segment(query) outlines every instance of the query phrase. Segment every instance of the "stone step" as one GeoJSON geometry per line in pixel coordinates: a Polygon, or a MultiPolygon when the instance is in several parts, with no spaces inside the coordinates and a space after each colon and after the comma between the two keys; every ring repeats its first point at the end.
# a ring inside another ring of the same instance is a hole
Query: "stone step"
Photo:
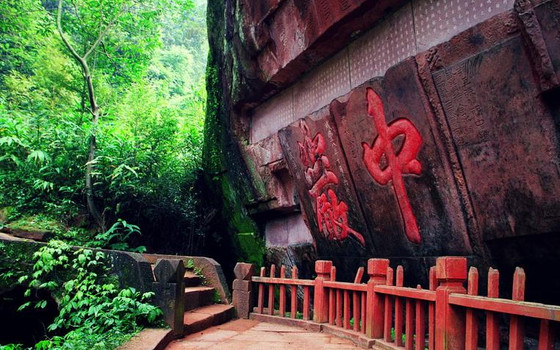
{"type": "Polygon", "coordinates": [[[185,287],[193,287],[200,286],[201,282],[202,282],[202,278],[194,273],[193,271],[188,270],[186,271],[185,272],[184,277],[185,287]]]}
{"type": "Polygon", "coordinates": [[[184,317],[184,330],[185,334],[190,334],[198,332],[213,326],[219,325],[233,319],[234,315],[234,309],[232,305],[217,304],[213,304],[185,312],[184,317]]]}
{"type": "Polygon", "coordinates": [[[196,287],[189,287],[185,288],[185,310],[187,311],[195,309],[204,306],[212,304],[214,299],[214,288],[210,287],[198,286],[196,287]]]}

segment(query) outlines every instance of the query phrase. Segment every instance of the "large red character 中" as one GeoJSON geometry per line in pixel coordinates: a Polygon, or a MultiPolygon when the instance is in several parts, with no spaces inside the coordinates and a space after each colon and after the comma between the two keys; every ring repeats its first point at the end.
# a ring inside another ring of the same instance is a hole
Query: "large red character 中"
{"type": "Polygon", "coordinates": [[[422,144],[422,138],[418,130],[410,120],[402,118],[397,119],[387,124],[382,101],[378,94],[369,87],[366,92],[368,116],[372,117],[378,134],[371,146],[366,143],[362,143],[364,151],[363,160],[370,174],[376,182],[382,185],[386,185],[391,181],[404,222],[405,234],[410,241],[417,244],[421,242],[420,231],[407,194],[403,178],[404,174],[414,174],[419,175],[423,169],[417,157],[422,144]],[[392,141],[400,135],[404,136],[402,147],[398,150],[394,149],[392,141]],[[386,162],[381,161],[384,156],[386,162]],[[387,165],[382,167],[382,163],[387,165]]]}

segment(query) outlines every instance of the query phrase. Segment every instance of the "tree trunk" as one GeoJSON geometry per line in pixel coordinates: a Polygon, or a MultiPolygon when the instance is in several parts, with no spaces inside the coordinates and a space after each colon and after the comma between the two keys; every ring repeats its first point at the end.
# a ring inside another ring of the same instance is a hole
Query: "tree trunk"
{"type": "Polygon", "coordinates": [[[105,232],[106,230],[104,217],[98,210],[95,202],[94,189],[92,178],[92,174],[94,169],[93,163],[97,146],[96,139],[97,128],[100,114],[99,107],[97,103],[91,74],[87,60],[88,56],[92,53],[99,44],[109,29],[110,25],[100,32],[98,37],[94,44],[87,50],[83,56],[79,55],[65,35],[61,25],[62,9],[62,4],[63,0],[58,0],[57,27],[59,33],[62,40],[72,55],[80,65],[87,88],[88,98],[92,117],[91,121],[92,125],[91,133],[89,139],[89,145],[88,154],[85,172],[85,181],[86,199],[88,212],[95,222],[96,225],[100,231],[105,232]]]}

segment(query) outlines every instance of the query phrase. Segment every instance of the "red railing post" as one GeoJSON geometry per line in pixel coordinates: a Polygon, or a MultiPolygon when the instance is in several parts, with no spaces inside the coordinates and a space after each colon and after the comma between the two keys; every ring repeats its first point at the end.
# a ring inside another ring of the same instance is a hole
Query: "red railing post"
{"type": "Polygon", "coordinates": [[[464,283],[467,278],[467,260],[463,257],[439,257],[436,262],[436,274],[438,285],[436,292],[436,311],[435,329],[436,333],[435,346],[436,350],[448,350],[463,349],[465,344],[465,312],[460,308],[452,307],[449,303],[449,295],[453,293],[466,293],[464,283]]]}
{"type": "Polygon", "coordinates": [[[322,323],[328,322],[329,310],[329,296],[326,289],[324,287],[324,281],[330,280],[330,274],[332,265],[331,261],[322,260],[318,260],[315,264],[315,271],[317,276],[314,282],[314,306],[313,319],[315,322],[322,323]]]}
{"type": "Polygon", "coordinates": [[[387,270],[389,266],[389,259],[369,259],[367,272],[369,276],[369,279],[367,285],[366,320],[366,336],[370,338],[383,338],[384,314],[385,310],[384,305],[384,296],[379,294],[375,293],[375,285],[386,285],[387,275],[387,270]]]}

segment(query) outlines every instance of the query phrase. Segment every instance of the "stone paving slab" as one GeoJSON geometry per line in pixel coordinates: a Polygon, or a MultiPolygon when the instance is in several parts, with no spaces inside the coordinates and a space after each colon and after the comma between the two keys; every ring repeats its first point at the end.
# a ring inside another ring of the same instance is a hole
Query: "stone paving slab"
{"type": "Polygon", "coordinates": [[[234,349],[255,350],[265,349],[270,350],[303,349],[359,349],[352,341],[338,338],[329,334],[312,332],[303,329],[251,320],[239,319],[222,325],[213,327],[172,342],[168,345],[167,350],[208,349],[219,349],[230,350],[234,349]]]}

